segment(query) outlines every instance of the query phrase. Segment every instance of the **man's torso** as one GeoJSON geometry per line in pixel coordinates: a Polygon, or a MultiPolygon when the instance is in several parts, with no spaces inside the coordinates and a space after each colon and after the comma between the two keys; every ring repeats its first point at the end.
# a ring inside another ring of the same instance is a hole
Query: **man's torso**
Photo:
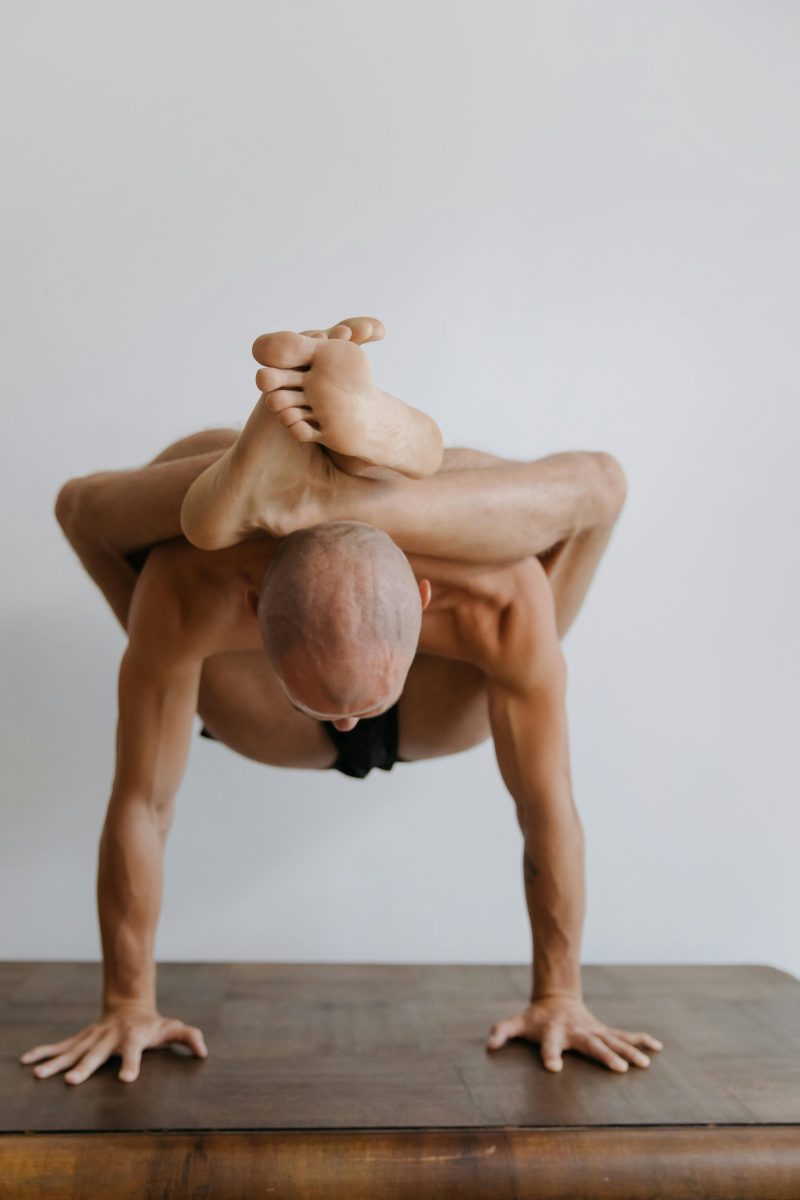
{"type": "Polygon", "coordinates": [[[391,765],[390,758],[408,761],[456,753],[484,741],[490,734],[486,689],[486,676],[519,669],[503,631],[512,610],[518,622],[530,597],[526,584],[530,562],[500,567],[477,567],[409,555],[416,576],[431,580],[433,598],[423,617],[419,648],[394,715],[360,722],[351,735],[342,735],[293,709],[263,647],[256,621],[246,599],[250,590],[258,593],[277,542],[262,537],[213,553],[198,550],[182,540],[158,547],[143,564],[133,603],[151,606],[170,598],[181,607],[195,654],[203,661],[197,709],[208,735],[248,758],[278,766],[346,769],[348,759],[357,765],[391,765]],[[158,575],[155,601],[152,574],[158,575]]]}

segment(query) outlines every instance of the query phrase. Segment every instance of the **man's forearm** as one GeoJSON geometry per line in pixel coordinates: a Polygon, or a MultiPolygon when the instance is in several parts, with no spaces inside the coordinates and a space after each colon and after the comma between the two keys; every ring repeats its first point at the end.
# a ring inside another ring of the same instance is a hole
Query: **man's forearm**
{"type": "Polygon", "coordinates": [[[547,606],[548,585],[541,566],[530,571],[529,605],[518,610],[520,616],[527,612],[532,619],[525,635],[507,645],[508,660],[520,674],[517,684],[489,682],[489,710],[498,763],[505,783],[515,803],[516,814],[524,839],[524,884],[533,940],[533,998],[562,991],[580,995],[580,949],[585,908],[584,841],[580,816],[573,801],[566,710],[566,665],[555,634],[552,598],[547,606]]]}
{"type": "Polygon", "coordinates": [[[526,902],[531,925],[533,946],[532,999],[563,992],[581,996],[580,950],[585,909],[584,846],[580,819],[572,810],[550,815],[530,813],[530,820],[520,815],[525,833],[523,867],[526,902]]]}
{"type": "Polygon", "coordinates": [[[100,842],[97,887],[98,909],[104,960],[103,999],[104,1007],[126,1004],[156,1009],[155,935],[161,903],[163,878],[163,854],[168,824],[157,808],[147,803],[112,797],[100,842]]]}

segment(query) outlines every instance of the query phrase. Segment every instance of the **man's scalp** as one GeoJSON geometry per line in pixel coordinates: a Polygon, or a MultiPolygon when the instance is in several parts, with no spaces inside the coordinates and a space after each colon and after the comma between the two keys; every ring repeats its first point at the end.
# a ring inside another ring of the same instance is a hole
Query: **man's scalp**
{"type": "Polygon", "coordinates": [[[280,674],[289,659],[304,661],[332,700],[355,702],[367,683],[367,677],[387,672],[391,660],[403,660],[408,668],[415,652],[421,624],[421,604],[418,586],[406,556],[384,532],[362,522],[340,521],[316,525],[284,537],[268,569],[259,601],[258,616],[262,638],[271,660],[280,674]]]}

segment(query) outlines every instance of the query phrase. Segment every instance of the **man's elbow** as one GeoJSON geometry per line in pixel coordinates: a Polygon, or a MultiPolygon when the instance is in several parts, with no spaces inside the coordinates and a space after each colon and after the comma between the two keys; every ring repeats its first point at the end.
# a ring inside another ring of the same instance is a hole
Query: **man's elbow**
{"type": "Polygon", "coordinates": [[[590,452],[596,471],[596,487],[598,510],[605,521],[613,524],[621,513],[627,496],[627,478],[619,461],[610,453],[603,451],[590,452]]]}
{"type": "Polygon", "coordinates": [[[104,478],[100,473],[81,477],[71,478],[64,483],[57,494],[54,506],[55,517],[68,540],[74,544],[78,542],[82,544],[92,543],[96,538],[96,531],[105,507],[104,478]]]}
{"type": "Polygon", "coordinates": [[[83,481],[79,478],[72,478],[62,485],[57,495],[54,507],[55,516],[64,533],[69,537],[76,527],[81,487],[83,481]]]}
{"type": "Polygon", "coordinates": [[[166,838],[171,828],[175,814],[175,797],[171,794],[160,794],[156,791],[144,787],[134,788],[120,788],[115,786],[110,799],[104,829],[104,837],[108,832],[123,828],[130,829],[132,825],[154,831],[162,838],[166,838]]]}

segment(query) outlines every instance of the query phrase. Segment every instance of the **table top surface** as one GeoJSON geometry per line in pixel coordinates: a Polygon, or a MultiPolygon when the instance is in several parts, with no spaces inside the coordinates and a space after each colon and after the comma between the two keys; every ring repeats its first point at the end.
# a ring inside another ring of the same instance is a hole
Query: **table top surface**
{"type": "Polygon", "coordinates": [[[519,1040],[494,1053],[484,1050],[489,1027],[525,1006],[529,968],[504,965],[340,965],[232,963],[176,963],[159,965],[159,1011],[204,1029],[209,1058],[197,1060],[180,1046],[146,1052],[139,1080],[126,1086],[117,1080],[120,1058],[114,1058],[81,1086],[68,1086],[61,1076],[37,1081],[18,1056],[33,1045],[64,1039],[97,1017],[101,967],[96,963],[17,962],[0,964],[0,1132],[411,1129],[689,1125],[767,1125],[800,1123],[800,979],[763,965],[591,965],[583,967],[584,997],[595,1016],[616,1027],[647,1030],[665,1043],[648,1068],[617,1074],[577,1054],[567,1053],[562,1074],[545,1072],[536,1047],[519,1040]]]}

